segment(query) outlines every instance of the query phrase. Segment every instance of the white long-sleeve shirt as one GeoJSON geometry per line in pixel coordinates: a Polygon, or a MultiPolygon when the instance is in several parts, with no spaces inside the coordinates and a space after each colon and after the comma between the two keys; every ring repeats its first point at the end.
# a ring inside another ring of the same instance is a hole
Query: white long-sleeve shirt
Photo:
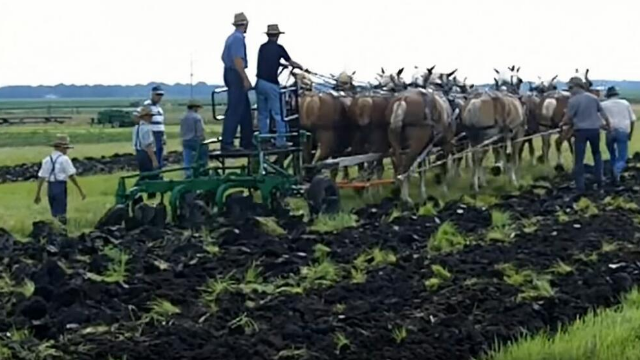
{"type": "Polygon", "coordinates": [[[163,110],[159,104],[153,104],[151,100],[146,100],[143,105],[149,107],[153,115],[150,125],[151,125],[151,130],[155,132],[160,131],[165,132],[165,119],[163,110]]]}

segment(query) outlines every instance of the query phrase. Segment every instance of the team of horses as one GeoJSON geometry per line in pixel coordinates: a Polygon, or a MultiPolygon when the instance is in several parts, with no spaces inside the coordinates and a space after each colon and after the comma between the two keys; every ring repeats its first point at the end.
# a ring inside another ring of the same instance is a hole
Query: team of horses
{"type": "MultiPolygon", "coordinates": [[[[390,73],[382,69],[377,76],[377,84],[358,90],[353,83],[353,74],[342,73],[336,77],[334,91],[316,92],[312,78],[305,72],[297,73],[295,78],[300,90],[298,107],[301,127],[313,134],[313,145],[317,147],[315,157],[311,159],[311,149],[307,149],[307,161],[313,163],[342,156],[372,153],[390,155],[403,201],[410,203],[408,173],[426,149],[439,149],[440,168],[444,177],[442,184],[446,190],[447,178],[460,173],[462,158],[453,159],[453,154],[472,148],[472,187],[477,191],[486,184],[485,170],[482,165],[488,151],[484,144],[495,142],[493,149],[497,169],[504,170],[512,183],[518,184],[517,168],[521,160],[524,147],[528,145],[531,160],[535,162],[535,151],[531,140],[521,141],[526,136],[559,128],[570,96],[567,92],[558,89],[555,82],[557,77],[531,85],[527,95],[520,95],[520,89],[523,81],[519,74],[520,69],[513,66],[504,71],[495,70],[494,87],[481,90],[457,78],[456,70],[446,73],[435,72],[435,66],[422,71],[417,69],[408,82],[403,79],[404,68],[390,73]]],[[[381,159],[367,165],[367,174],[382,178],[384,169],[381,159]]],[[[549,162],[550,134],[543,135],[542,155],[537,159],[545,164],[549,162]]],[[[561,132],[555,143],[559,162],[562,145],[571,139],[570,129],[561,132]]],[[[419,171],[421,199],[426,199],[425,172],[419,171]]],[[[344,167],[344,177],[349,177],[348,169],[344,167]]],[[[587,71],[584,78],[590,86],[587,71]]],[[[359,168],[360,172],[366,168],[363,163],[359,168]]]]}

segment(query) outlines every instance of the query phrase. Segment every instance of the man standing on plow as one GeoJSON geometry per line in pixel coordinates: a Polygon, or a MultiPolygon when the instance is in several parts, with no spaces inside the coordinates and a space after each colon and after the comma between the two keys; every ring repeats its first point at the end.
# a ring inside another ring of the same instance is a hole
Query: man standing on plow
{"type": "Polygon", "coordinates": [[[163,169],[163,155],[165,139],[165,135],[164,114],[163,110],[160,106],[160,102],[162,101],[164,94],[164,90],[159,86],[154,86],[152,89],[151,99],[144,102],[144,106],[148,107],[153,116],[150,123],[155,145],[155,152],[158,163],[158,169],[163,169]]]}
{"type": "Polygon", "coordinates": [[[292,60],[285,48],[278,43],[279,35],[285,33],[280,31],[278,24],[268,25],[266,34],[269,40],[261,46],[259,51],[258,58],[256,90],[258,105],[258,121],[260,133],[264,135],[269,133],[269,114],[273,117],[276,123],[277,137],[275,143],[276,147],[286,147],[286,140],[284,136],[287,130],[282,111],[285,108],[281,101],[280,92],[280,86],[278,78],[278,71],[281,65],[279,60],[283,59],[293,67],[302,70],[302,66],[296,62],[292,60]]]}
{"type": "Polygon", "coordinates": [[[616,184],[620,181],[620,176],[625,167],[628,154],[628,143],[632,136],[636,116],[631,106],[628,101],[620,98],[619,93],[616,87],[611,86],[607,89],[605,97],[608,99],[602,103],[603,109],[611,121],[612,131],[608,133],[606,141],[612,168],[613,180],[616,184]]]}
{"type": "Polygon", "coordinates": [[[574,77],[569,80],[568,86],[572,96],[569,102],[566,114],[561,123],[561,128],[568,125],[573,127],[575,143],[574,173],[577,193],[581,194],[585,192],[584,169],[584,161],[587,143],[589,144],[594,162],[595,177],[598,188],[602,188],[603,176],[603,167],[600,149],[600,130],[603,126],[603,118],[604,120],[604,128],[608,131],[611,127],[609,118],[602,107],[600,102],[597,97],[586,91],[587,87],[583,80],[578,77],[574,77]]]}
{"type": "Polygon", "coordinates": [[[234,145],[234,139],[239,126],[241,131],[240,146],[244,149],[252,149],[253,126],[251,110],[251,106],[248,93],[252,85],[246,73],[247,63],[245,36],[248,26],[248,20],[244,13],[237,13],[234,18],[233,26],[235,26],[235,30],[226,40],[222,56],[222,60],[224,64],[224,82],[228,90],[227,107],[223,124],[221,150],[224,152],[239,150],[234,145]]]}

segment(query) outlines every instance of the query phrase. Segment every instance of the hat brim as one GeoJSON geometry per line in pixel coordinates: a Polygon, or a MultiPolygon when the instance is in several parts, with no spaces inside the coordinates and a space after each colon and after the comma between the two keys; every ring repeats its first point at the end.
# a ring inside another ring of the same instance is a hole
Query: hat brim
{"type": "Polygon", "coordinates": [[[248,21],[242,21],[240,22],[235,22],[231,24],[234,26],[247,25],[248,23],[248,21]]]}
{"type": "Polygon", "coordinates": [[[51,146],[54,147],[58,147],[63,148],[70,149],[74,148],[74,146],[70,144],[66,143],[55,143],[51,146]]]}
{"type": "Polygon", "coordinates": [[[285,32],[267,32],[269,31],[265,32],[265,34],[270,35],[276,35],[285,34],[285,32]]]}
{"type": "Polygon", "coordinates": [[[163,91],[156,91],[151,94],[156,95],[160,95],[164,96],[165,94],[165,92],[163,91]]]}

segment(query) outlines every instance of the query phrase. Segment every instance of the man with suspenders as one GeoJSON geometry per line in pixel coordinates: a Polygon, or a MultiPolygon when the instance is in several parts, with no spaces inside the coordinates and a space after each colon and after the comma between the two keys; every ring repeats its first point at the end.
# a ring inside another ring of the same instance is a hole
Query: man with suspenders
{"type": "Polygon", "coordinates": [[[68,149],[74,148],[70,144],[68,136],[58,134],[57,139],[53,145],[54,151],[42,161],[42,165],[38,174],[38,182],[35,200],[35,204],[40,204],[41,200],[41,190],[44,182],[47,181],[47,194],[52,216],[61,223],[66,226],[67,222],[67,180],[70,180],[78,190],[83,201],[86,197],[75,176],[76,170],[71,161],[67,155],[68,149]]]}

